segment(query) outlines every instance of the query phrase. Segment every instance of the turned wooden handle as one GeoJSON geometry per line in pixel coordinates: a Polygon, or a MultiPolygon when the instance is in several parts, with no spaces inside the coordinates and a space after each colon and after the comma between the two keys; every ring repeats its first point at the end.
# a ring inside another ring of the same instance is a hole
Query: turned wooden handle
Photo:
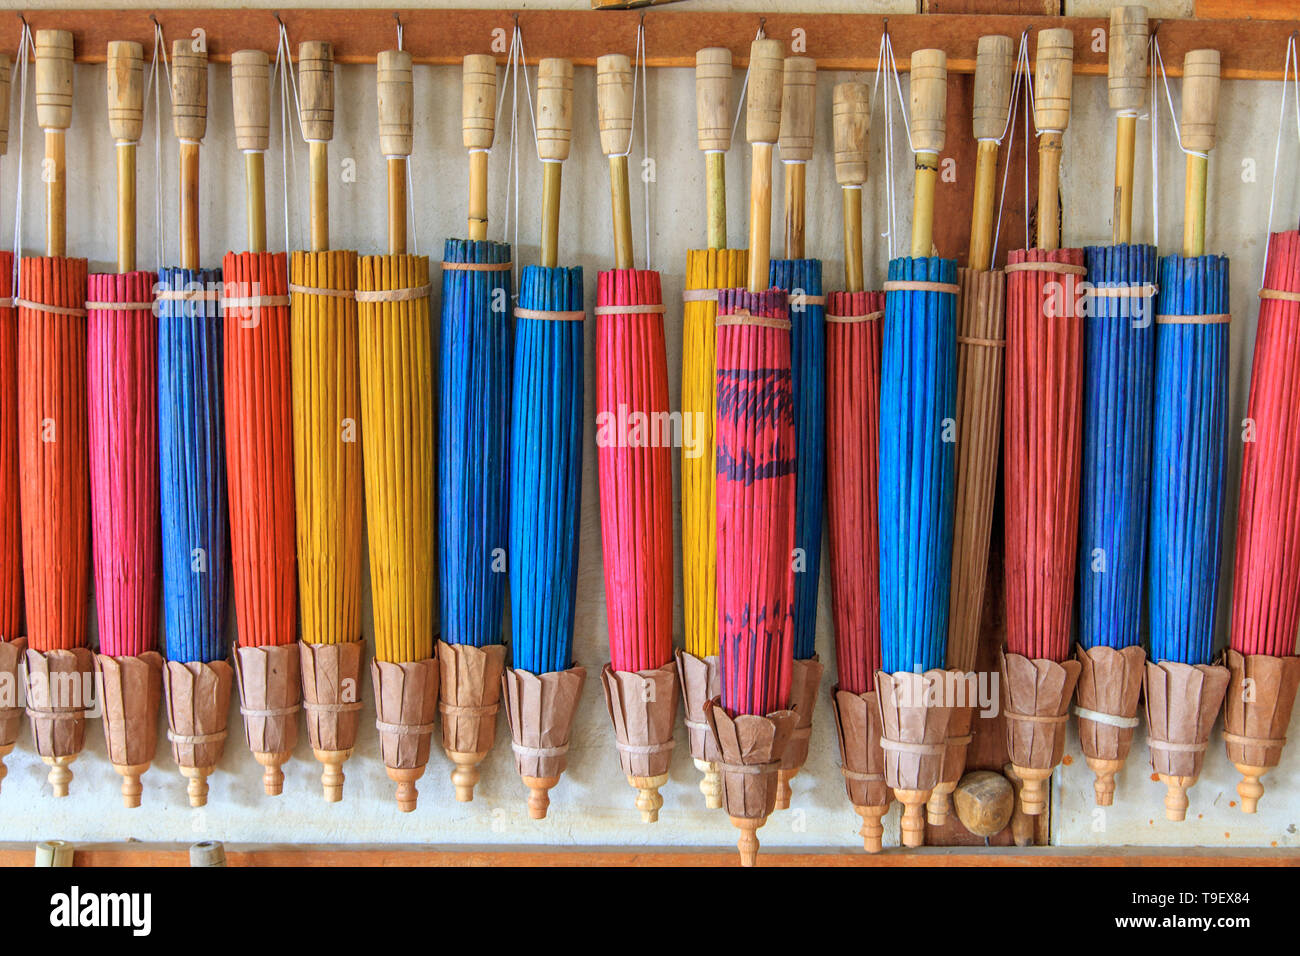
{"type": "Polygon", "coordinates": [[[56,30],[37,30],[35,36],[35,84],[38,125],[45,130],[66,130],[71,124],[73,92],[73,38],[71,32],[56,30]]]}
{"type": "Polygon", "coordinates": [[[410,157],[413,145],[413,82],[411,53],[403,50],[387,50],[379,53],[377,59],[377,77],[379,128],[381,151],[385,157],[410,157]]]}
{"type": "Polygon", "coordinates": [[[570,149],[572,126],[573,65],[570,60],[558,58],[548,58],[540,61],[538,69],[538,113],[537,117],[539,158],[544,161],[562,161],[568,158],[570,149]]]}
{"type": "Polygon", "coordinates": [[[10,100],[12,57],[7,54],[0,54],[0,156],[7,154],[10,113],[10,100]]]}
{"type": "Polygon", "coordinates": [[[716,47],[699,50],[696,55],[696,91],[698,146],[700,150],[725,152],[731,147],[732,119],[730,104],[730,86],[732,74],[732,56],[729,49],[716,47]]]}
{"type": "Polygon", "coordinates": [[[1108,43],[1108,88],[1110,109],[1122,112],[1136,112],[1142,107],[1146,94],[1148,31],[1147,7],[1132,5],[1111,8],[1108,43]]]}
{"type": "Polygon", "coordinates": [[[939,153],[944,148],[947,87],[946,54],[941,49],[916,50],[911,57],[910,103],[913,150],[918,153],[939,153]]]}
{"type": "Polygon", "coordinates": [[[494,125],[497,91],[496,61],[493,56],[480,54],[464,56],[462,78],[462,125],[464,147],[469,150],[485,150],[491,148],[494,138],[494,125]]]}
{"type": "Polygon", "coordinates": [[[206,131],[207,107],[207,71],[208,59],[206,51],[194,51],[193,41],[187,38],[173,41],[171,73],[171,95],[174,133],[178,139],[197,142],[202,140],[206,131]]]}
{"type": "Polygon", "coordinates": [[[1220,54],[1218,50],[1200,49],[1190,51],[1185,55],[1181,117],[1181,144],[1184,149],[1207,154],[1215,147],[1220,79],[1220,54]]]}
{"type": "Polygon", "coordinates": [[[107,89],[110,132],[117,143],[136,143],[141,139],[143,114],[143,53],[141,44],[129,41],[116,41],[108,43],[107,62],[107,89]]]}
{"type": "Polygon", "coordinates": [[[322,41],[307,41],[299,45],[299,57],[300,121],[305,139],[311,142],[332,140],[333,132],[334,96],[334,68],[332,43],[322,41]]]}
{"type": "Polygon", "coordinates": [[[1039,32],[1035,68],[1035,124],[1039,130],[1063,131],[1068,128],[1072,89],[1073,35],[1069,29],[1047,29],[1039,32]]]}
{"type": "Polygon", "coordinates": [[[866,182],[868,177],[868,135],[870,127],[869,90],[865,83],[848,82],[835,85],[833,92],[833,125],[836,180],[842,186],[859,186],[866,182]]]}
{"type": "Polygon", "coordinates": [[[243,151],[266,151],[269,145],[269,57],[263,50],[241,50],[233,53],[231,57],[233,112],[237,147],[243,151]]]}
{"type": "Polygon", "coordinates": [[[631,133],[633,110],[633,74],[630,59],[623,54],[608,54],[598,58],[596,66],[598,119],[602,152],[607,156],[621,155],[627,151],[631,133]]]}
{"type": "Polygon", "coordinates": [[[782,47],[778,41],[770,39],[758,39],[751,44],[749,75],[746,109],[746,131],[747,141],[752,144],[772,144],[777,142],[780,136],[784,74],[783,64],[784,58],[782,47]]]}
{"type": "Polygon", "coordinates": [[[979,140],[997,140],[1002,136],[1006,126],[1015,66],[1015,46],[1011,37],[999,35],[980,36],[978,43],[972,113],[974,139],[979,140]]]}
{"type": "Polygon", "coordinates": [[[815,101],[817,68],[815,59],[799,56],[784,59],[781,117],[779,133],[780,154],[783,161],[807,162],[812,157],[815,125],[815,101]]]}

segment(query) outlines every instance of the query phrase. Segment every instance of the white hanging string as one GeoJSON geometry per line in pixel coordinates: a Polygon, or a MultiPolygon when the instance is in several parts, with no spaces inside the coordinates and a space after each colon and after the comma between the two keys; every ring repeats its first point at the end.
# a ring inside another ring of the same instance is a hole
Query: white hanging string
{"type": "Polygon", "coordinates": [[[299,135],[303,135],[301,124],[301,111],[298,90],[293,70],[291,51],[286,25],[278,19],[278,41],[271,83],[273,89],[277,89],[277,77],[280,102],[279,110],[282,169],[282,187],[284,234],[284,249],[290,249],[289,203],[290,183],[288,169],[297,167],[295,138],[290,133],[292,119],[290,110],[297,119],[299,135]]]}
{"type": "Polygon", "coordinates": [[[885,162],[886,168],[885,179],[887,214],[886,230],[881,236],[887,240],[888,257],[892,260],[895,256],[895,238],[898,234],[898,223],[896,207],[896,189],[894,181],[894,123],[889,91],[891,72],[897,100],[897,104],[909,150],[914,153],[906,105],[902,94],[900,77],[887,25],[881,37],[877,67],[869,112],[873,113],[875,102],[883,76],[884,84],[885,162]]]}
{"type": "MultiPolygon", "coordinates": [[[[532,103],[531,86],[528,79],[521,31],[516,20],[504,70],[504,79],[498,101],[496,120],[498,124],[509,86],[512,105],[509,128],[509,144],[507,158],[507,185],[506,208],[503,229],[503,240],[510,237],[513,223],[513,245],[517,250],[519,241],[520,199],[519,97],[520,77],[522,76],[535,150],[538,146],[537,128],[532,103]]],[[[512,253],[515,300],[519,294],[519,256],[512,253]]]]}
{"type": "Polygon", "coordinates": [[[33,38],[29,27],[24,18],[22,26],[17,54],[19,81],[18,161],[16,175],[15,219],[13,245],[13,266],[12,285],[15,299],[21,298],[23,293],[19,286],[19,266],[21,251],[21,237],[23,200],[22,177],[23,173],[24,137],[27,95],[28,60],[33,48],[33,38]]]}
{"type": "Polygon", "coordinates": [[[153,47],[143,100],[144,109],[148,111],[150,90],[153,92],[155,137],[154,147],[155,195],[155,222],[156,268],[161,269],[165,262],[163,215],[163,166],[162,143],[162,88],[165,82],[170,91],[170,73],[167,58],[166,44],[161,26],[155,18],[153,47]],[[159,69],[161,63],[161,75],[159,69]]]}
{"type": "MultiPolygon", "coordinates": [[[[1300,61],[1297,57],[1297,47],[1296,34],[1292,33],[1287,44],[1282,83],[1282,93],[1279,113],[1278,130],[1275,148],[1267,227],[1268,237],[1272,236],[1272,224],[1275,205],[1278,169],[1280,164],[1280,152],[1286,115],[1287,87],[1288,78],[1294,77],[1295,95],[1296,103],[1297,135],[1300,139],[1300,61]]],[[[1267,256],[1266,254],[1261,281],[1261,288],[1267,275],[1267,256]]]]}
{"type": "MultiPolygon", "coordinates": [[[[411,157],[408,156],[405,165],[405,171],[407,184],[406,199],[406,212],[411,225],[411,243],[412,255],[419,256],[419,219],[416,213],[414,182],[411,157]]],[[[394,13],[394,18],[396,22],[397,46],[398,52],[403,50],[404,27],[398,14],[394,13]]],[[[414,84],[414,71],[411,78],[414,84]]]]}
{"type": "Polygon", "coordinates": [[[997,141],[1000,146],[1009,133],[1011,139],[1007,146],[1002,187],[1000,193],[992,250],[995,257],[1000,238],[1000,229],[1015,142],[1015,127],[1014,120],[1017,107],[1023,100],[1025,120],[1025,248],[1029,248],[1029,232],[1028,175],[1029,157],[1028,134],[1029,110],[1032,97],[1032,72],[1029,66],[1028,47],[1028,30],[1022,32],[1013,79],[1006,121],[1002,135],[997,141]]]}
{"type": "Polygon", "coordinates": [[[636,58],[633,63],[633,122],[629,137],[629,153],[630,155],[635,126],[635,112],[638,87],[641,95],[642,125],[643,125],[641,178],[643,185],[646,240],[645,244],[646,270],[651,271],[651,221],[650,178],[647,174],[649,155],[648,94],[648,84],[644,14],[638,26],[636,44],[636,58]],[[640,72],[638,85],[638,62],[640,72]]]}

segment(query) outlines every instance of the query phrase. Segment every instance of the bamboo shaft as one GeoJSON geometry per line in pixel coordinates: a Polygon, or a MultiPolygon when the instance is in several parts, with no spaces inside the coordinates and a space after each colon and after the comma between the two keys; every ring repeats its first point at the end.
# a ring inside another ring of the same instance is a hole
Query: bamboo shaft
{"type": "Polygon", "coordinates": [[[322,252],[329,249],[329,204],[328,181],[328,142],[323,140],[310,141],[309,148],[310,227],[312,252],[322,252]]]}
{"type": "Polygon", "coordinates": [[[915,177],[912,242],[911,253],[912,257],[926,257],[931,255],[933,248],[933,221],[935,194],[938,170],[938,154],[930,152],[917,152],[915,156],[915,177]]]}
{"type": "Polygon", "coordinates": [[[805,255],[806,183],[806,162],[785,162],[784,167],[785,188],[784,207],[785,218],[784,227],[784,258],[791,260],[803,259],[805,255]]]}
{"type": "Polygon", "coordinates": [[[136,220],[136,173],[137,145],[132,142],[120,142],[116,147],[117,185],[117,272],[123,274],[134,271],[136,267],[137,225],[136,220]]]}
{"type": "Polygon", "coordinates": [[[387,160],[388,182],[388,247],[390,256],[406,254],[407,244],[406,156],[402,155],[390,155],[387,160]]]}
{"type": "Polygon", "coordinates": [[[244,152],[245,164],[247,233],[249,251],[257,253],[266,251],[266,200],[265,177],[265,154],[259,150],[249,150],[244,152]]]}
{"type": "Polygon", "coordinates": [[[1183,253],[1185,257],[1196,257],[1204,255],[1206,243],[1205,235],[1208,158],[1200,155],[1188,154],[1186,158],[1186,173],[1183,253]]]}
{"type": "Polygon", "coordinates": [[[613,219],[615,250],[616,269],[633,269],[633,258],[628,163],[626,155],[610,155],[609,160],[612,215],[613,219]]]}
{"type": "Polygon", "coordinates": [[[42,173],[46,183],[46,251],[49,256],[66,256],[66,165],[65,152],[66,142],[65,131],[61,129],[47,128],[45,132],[45,166],[42,173]]]}
{"type": "Polygon", "coordinates": [[[968,268],[983,272],[991,267],[994,254],[992,247],[993,236],[998,144],[992,140],[979,140],[977,147],[977,153],[971,233],[968,258],[968,268]]]}
{"type": "Polygon", "coordinates": [[[179,149],[181,226],[180,231],[181,267],[188,270],[200,269],[199,222],[199,142],[181,142],[179,149]]]}
{"type": "Polygon", "coordinates": [[[1135,139],[1137,117],[1123,113],[1117,117],[1117,125],[1114,210],[1113,221],[1113,243],[1124,244],[1131,242],[1132,227],[1135,139]]]}
{"type": "Polygon", "coordinates": [[[752,144],[751,173],[748,291],[755,293],[764,291],[768,288],[769,276],[771,237],[771,171],[772,143],[757,142],[752,144]]]}
{"type": "Polygon", "coordinates": [[[861,198],[862,193],[861,186],[842,186],[845,268],[845,290],[850,293],[862,292],[864,288],[861,198]]]}
{"type": "Polygon", "coordinates": [[[1059,180],[1063,135],[1060,131],[1049,130],[1040,133],[1039,141],[1038,248],[1047,251],[1059,249],[1060,239],[1059,196],[1059,180]]]}
{"type": "Polygon", "coordinates": [[[725,153],[718,151],[711,151],[706,154],[708,249],[721,249],[726,247],[727,227],[725,174],[725,153]]]}
{"type": "Polygon", "coordinates": [[[540,264],[545,268],[555,268],[558,264],[558,239],[562,173],[562,163],[558,161],[544,161],[543,165],[542,230],[540,264]]]}
{"type": "Polygon", "coordinates": [[[468,238],[475,241],[486,240],[488,221],[488,161],[489,153],[482,148],[469,152],[469,185],[468,238]]]}

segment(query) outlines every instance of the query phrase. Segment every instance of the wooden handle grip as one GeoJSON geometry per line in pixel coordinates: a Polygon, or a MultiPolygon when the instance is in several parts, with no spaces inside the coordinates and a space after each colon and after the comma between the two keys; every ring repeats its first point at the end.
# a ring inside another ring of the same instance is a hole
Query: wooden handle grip
{"type": "Polygon", "coordinates": [[[813,154],[817,68],[815,59],[802,57],[788,57],[784,60],[782,106],[779,140],[780,153],[783,161],[807,162],[813,154]]]}
{"type": "Polygon", "coordinates": [[[0,156],[7,154],[10,114],[10,101],[12,58],[7,54],[0,54],[0,156]]]}
{"type": "Polygon", "coordinates": [[[540,61],[538,71],[538,155],[542,161],[562,161],[568,158],[570,149],[572,122],[573,66],[570,60],[558,58],[547,58],[540,61]]]}
{"type": "Polygon", "coordinates": [[[1069,29],[1045,29],[1038,33],[1035,72],[1035,124],[1039,130],[1065,131],[1069,124],[1072,89],[1073,35],[1069,29]]]}
{"type": "Polygon", "coordinates": [[[38,124],[43,129],[66,130],[71,124],[73,92],[73,38],[71,32],[56,30],[38,30],[35,34],[35,87],[38,124]]]}
{"type": "Polygon", "coordinates": [[[173,127],[176,137],[181,140],[200,141],[205,136],[207,113],[207,75],[208,57],[206,51],[194,51],[192,39],[177,39],[173,43],[171,77],[171,88],[173,127]]]}
{"type": "Polygon", "coordinates": [[[701,151],[726,151],[730,148],[732,133],[732,118],[730,104],[730,86],[732,75],[732,56],[729,49],[713,47],[700,50],[696,55],[696,91],[698,146],[701,151]]]}
{"type": "Polygon", "coordinates": [[[379,125],[381,152],[386,157],[410,157],[413,145],[413,79],[411,54],[403,50],[387,50],[379,53],[377,60],[377,78],[379,125]]]}
{"type": "Polygon", "coordinates": [[[773,39],[758,39],[751,44],[746,114],[746,135],[749,143],[776,143],[780,136],[783,84],[783,66],[784,56],[781,44],[773,39]]]}
{"type": "Polygon", "coordinates": [[[324,41],[308,41],[300,44],[299,53],[300,120],[305,138],[309,141],[330,141],[333,135],[334,93],[334,57],[332,44],[324,41]]]}
{"type": "Polygon", "coordinates": [[[231,57],[233,112],[237,146],[240,150],[265,151],[269,145],[269,57],[263,50],[241,50],[233,53],[231,57]]]}
{"type": "Polygon", "coordinates": [[[140,44],[128,41],[113,41],[108,44],[107,61],[107,94],[110,132],[116,142],[123,143],[139,142],[142,131],[143,109],[143,52],[140,44]]]}
{"type": "Polygon", "coordinates": [[[1108,43],[1108,88],[1110,109],[1117,111],[1131,112],[1139,110],[1144,102],[1146,94],[1148,32],[1148,18],[1146,6],[1117,6],[1111,10],[1108,43]]]}
{"type": "Polygon", "coordinates": [[[836,179],[841,186],[859,186],[866,182],[868,177],[868,157],[867,140],[870,126],[869,89],[865,83],[847,82],[835,85],[833,92],[833,126],[836,179]]]}
{"type": "Polygon", "coordinates": [[[946,54],[941,49],[916,50],[911,56],[910,102],[913,150],[918,153],[940,153],[944,147],[946,127],[946,107],[947,87],[946,54]]]}
{"type": "Polygon", "coordinates": [[[1181,117],[1181,142],[1184,149],[1206,154],[1215,147],[1220,77],[1220,51],[1209,49],[1191,50],[1185,55],[1181,117]]]}
{"type": "Polygon", "coordinates": [[[631,62],[627,56],[619,54],[608,54],[598,58],[596,66],[598,119],[602,152],[607,156],[623,154],[627,151],[631,132],[633,109],[633,76],[631,62]]]}
{"type": "Polygon", "coordinates": [[[462,118],[463,144],[467,150],[490,149],[493,143],[497,90],[497,78],[495,57],[479,54],[464,56],[462,72],[462,118]]]}
{"type": "Polygon", "coordinates": [[[1011,37],[999,35],[980,36],[978,43],[973,101],[973,133],[976,140],[998,140],[1006,127],[1015,63],[1015,46],[1011,37]]]}

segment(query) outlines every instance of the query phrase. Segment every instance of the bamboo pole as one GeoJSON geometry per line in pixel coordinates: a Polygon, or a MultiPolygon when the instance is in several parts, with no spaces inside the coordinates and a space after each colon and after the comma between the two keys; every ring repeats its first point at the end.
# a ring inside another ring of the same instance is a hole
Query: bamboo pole
{"type": "Polygon", "coordinates": [[[708,249],[723,249],[726,245],[727,224],[726,203],[725,156],[730,147],[732,135],[732,119],[730,107],[730,87],[732,72],[732,57],[729,48],[712,47],[699,50],[696,55],[697,140],[699,149],[705,153],[706,175],[707,243],[708,249]]]}
{"type": "Polygon", "coordinates": [[[1039,135],[1038,248],[1048,251],[1056,250],[1060,243],[1059,175],[1064,131],[1068,128],[1072,89],[1073,33],[1067,29],[1048,29],[1039,32],[1035,72],[1035,122],[1039,135]]]}
{"type": "Polygon", "coordinates": [[[597,59],[597,100],[601,147],[608,159],[610,175],[611,203],[614,237],[615,269],[633,269],[633,251],[630,206],[628,159],[633,113],[633,74],[630,59],[621,54],[608,54],[597,59]]]}
{"type": "Polygon", "coordinates": [[[180,222],[181,267],[187,270],[200,269],[199,210],[199,149],[206,130],[207,102],[207,51],[195,51],[191,39],[174,40],[171,73],[173,130],[179,142],[180,222]]]}
{"type": "Polygon", "coordinates": [[[977,144],[976,170],[971,230],[967,267],[981,272],[991,267],[996,251],[992,248],[994,225],[994,204],[999,141],[1005,130],[1015,63],[1015,47],[1011,37],[996,35],[981,36],[978,44],[973,107],[973,131],[977,144]]]}
{"type": "Polygon", "coordinates": [[[812,155],[815,123],[816,61],[808,57],[787,57],[783,66],[782,110],[779,137],[780,156],[784,167],[784,258],[789,260],[804,259],[805,253],[806,167],[812,155]]]}
{"type": "Polygon", "coordinates": [[[141,136],[143,115],[143,52],[140,43],[116,40],[108,45],[107,88],[110,131],[116,147],[117,189],[117,272],[124,274],[135,270],[137,237],[136,199],[137,148],[141,136]]]}
{"type": "Polygon", "coordinates": [[[497,88],[496,61],[491,55],[467,55],[463,61],[462,110],[463,143],[469,154],[468,239],[481,242],[487,238],[488,214],[488,165],[489,151],[493,143],[497,88]]]}
{"type": "Polygon", "coordinates": [[[771,163],[773,145],[779,140],[783,86],[783,55],[781,43],[770,39],[758,39],[751,44],[749,84],[746,118],[746,135],[751,147],[750,215],[748,289],[752,294],[768,289],[771,243],[771,163]]]}
{"type": "Polygon", "coordinates": [[[545,268],[556,268],[558,264],[558,239],[560,208],[562,163],[569,157],[572,122],[573,64],[568,59],[548,58],[540,61],[538,69],[538,154],[543,166],[542,224],[540,265],[545,268]]]}
{"type": "Polygon", "coordinates": [[[912,257],[929,257],[933,251],[933,224],[935,191],[938,175],[938,156],[944,147],[946,126],[946,54],[940,50],[919,50],[913,53],[911,60],[910,100],[912,126],[912,144],[915,155],[913,226],[911,253],[912,257]]]}
{"type": "Polygon", "coordinates": [[[1208,166],[1209,154],[1216,144],[1216,135],[1220,74],[1220,54],[1216,49],[1190,50],[1185,57],[1180,131],[1182,148],[1186,151],[1186,170],[1183,253],[1187,257],[1204,256],[1208,166]]]}
{"type": "Polygon", "coordinates": [[[833,90],[833,125],[836,179],[842,190],[845,269],[845,292],[858,293],[864,290],[864,274],[862,228],[862,187],[868,177],[868,160],[867,141],[870,124],[870,104],[868,87],[862,83],[838,83],[833,90]]]}
{"type": "Polygon", "coordinates": [[[393,255],[405,254],[407,249],[407,204],[406,189],[407,163],[413,147],[413,82],[411,53],[403,50],[388,50],[378,53],[377,71],[379,126],[381,152],[387,160],[388,198],[387,216],[388,226],[388,252],[393,255]]]}
{"type": "Polygon", "coordinates": [[[231,55],[231,68],[236,144],[243,154],[245,162],[246,216],[248,251],[257,253],[266,252],[266,214],[265,153],[269,145],[269,57],[263,50],[240,50],[231,55]]]}
{"type": "Polygon", "coordinates": [[[1112,8],[1108,44],[1108,87],[1110,108],[1116,112],[1117,133],[1116,138],[1115,182],[1112,242],[1118,245],[1131,242],[1135,143],[1137,115],[1145,99],[1147,66],[1148,26],[1147,9],[1143,6],[1132,5],[1112,8]]]}

